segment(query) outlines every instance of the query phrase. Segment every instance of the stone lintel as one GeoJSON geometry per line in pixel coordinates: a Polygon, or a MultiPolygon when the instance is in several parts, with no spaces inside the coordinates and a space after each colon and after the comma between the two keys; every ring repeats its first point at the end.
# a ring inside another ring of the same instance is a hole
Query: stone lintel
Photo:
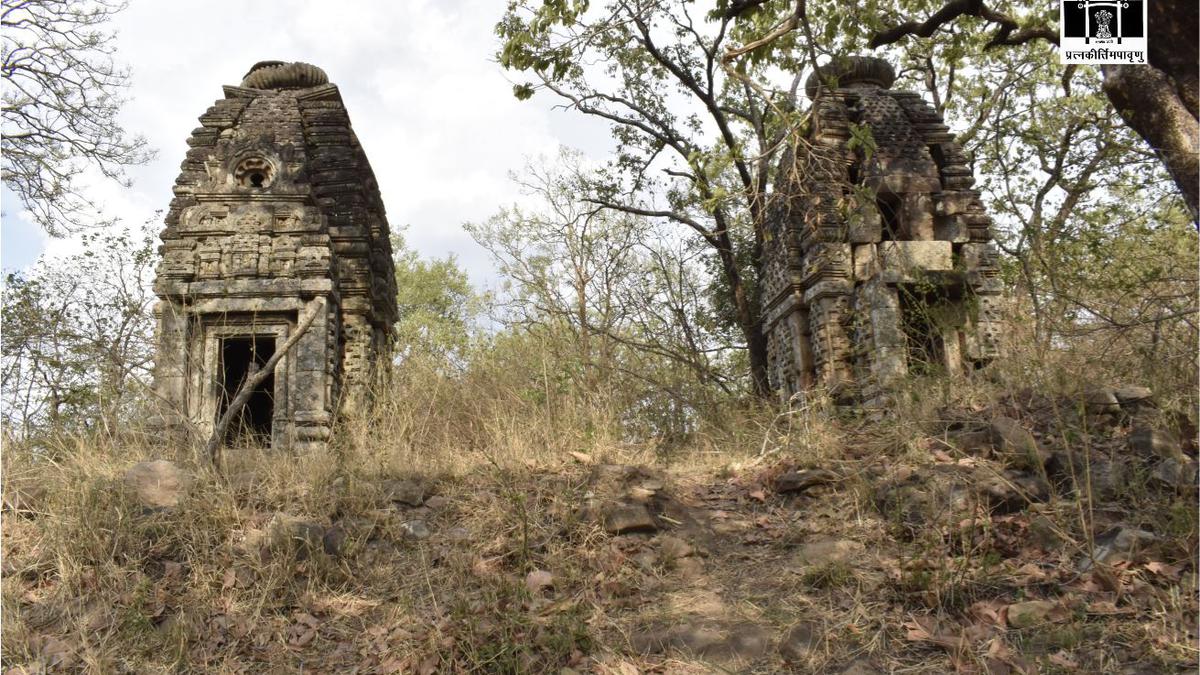
{"type": "Polygon", "coordinates": [[[256,89],[234,85],[223,85],[222,88],[226,99],[236,99],[255,98],[262,95],[269,95],[269,91],[256,89]]]}
{"type": "Polygon", "coordinates": [[[162,284],[162,296],[227,297],[276,298],[304,294],[308,295],[329,294],[333,292],[334,287],[332,279],[315,277],[302,279],[275,278],[261,279],[217,280],[162,284]]]}
{"type": "Polygon", "coordinates": [[[850,295],[853,290],[853,280],[839,278],[837,279],[828,279],[820,281],[807,288],[804,294],[804,303],[810,305],[818,300],[828,298],[842,298],[850,295]]]}
{"type": "Polygon", "coordinates": [[[300,311],[308,301],[298,296],[273,296],[269,298],[212,298],[200,300],[190,306],[189,311],[193,314],[210,314],[255,312],[267,314],[300,311]]]}
{"type": "Polygon", "coordinates": [[[952,242],[948,241],[886,241],[880,243],[878,249],[882,268],[886,271],[909,275],[922,272],[943,272],[953,270],[952,242]]]}

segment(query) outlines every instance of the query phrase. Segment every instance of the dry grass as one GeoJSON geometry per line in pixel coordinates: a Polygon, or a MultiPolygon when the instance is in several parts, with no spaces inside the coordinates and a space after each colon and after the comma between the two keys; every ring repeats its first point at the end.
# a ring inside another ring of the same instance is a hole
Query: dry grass
{"type": "Polygon", "coordinates": [[[157,447],[131,429],[116,437],[57,437],[5,444],[5,499],[24,494],[31,512],[4,514],[3,661],[6,672],[568,672],[838,672],[852,665],[909,672],[977,671],[1114,672],[1133,662],[1174,668],[1196,660],[1196,496],[1157,492],[1138,474],[1118,499],[1103,503],[1086,489],[1057,489],[1049,501],[1008,515],[993,514],[965,523],[934,522],[913,534],[876,505],[875,490],[897,475],[933,473],[952,448],[943,442],[951,424],[1003,412],[1020,418],[1048,445],[1110,453],[1128,433],[1127,420],[1092,429],[1074,404],[1093,384],[1151,382],[1158,393],[1160,426],[1195,406],[1194,376],[1176,371],[1121,373],[1120,358],[1096,362],[1088,352],[1024,353],[968,380],[915,382],[893,414],[869,421],[813,397],[798,414],[732,405],[699,421],[687,443],[667,448],[653,438],[632,438],[613,396],[571,394],[550,381],[497,366],[454,376],[413,365],[381,391],[370,417],[345,421],[328,451],[301,455],[246,449],[227,452],[226,480],[197,465],[193,449],[157,447]],[[658,535],[610,535],[578,511],[587,498],[615,497],[639,481],[658,482],[672,515],[658,535]],[[1151,557],[1080,576],[1074,562],[1105,517],[1155,527],[1164,538],[1151,557]],[[122,488],[121,475],[136,460],[166,456],[189,468],[196,480],[186,501],[174,510],[147,512],[122,488]],[[345,532],[338,555],[288,541],[264,555],[255,543],[278,512],[345,532]],[[986,618],[1013,603],[1049,597],[1062,609],[1048,628],[1018,630],[986,618]],[[799,496],[775,494],[774,477],[796,468],[832,468],[842,479],[799,496]],[[417,509],[389,504],[382,486],[397,478],[416,482],[438,498],[417,509]],[[600,463],[651,467],[623,483],[596,479],[600,463]],[[1029,543],[1043,530],[1067,540],[1049,551],[1029,543]],[[526,577],[537,570],[553,574],[550,585],[530,588],[526,577]],[[429,538],[409,535],[414,520],[428,523],[429,538]],[[681,558],[666,533],[696,550],[681,558]]]}

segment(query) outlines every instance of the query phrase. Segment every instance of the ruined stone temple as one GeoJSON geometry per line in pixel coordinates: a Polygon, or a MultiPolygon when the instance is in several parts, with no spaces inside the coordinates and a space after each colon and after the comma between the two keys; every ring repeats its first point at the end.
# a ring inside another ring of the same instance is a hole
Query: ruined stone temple
{"type": "Polygon", "coordinates": [[[783,160],[775,213],[763,257],[762,297],[771,384],[785,397],[822,385],[840,399],[882,403],[894,385],[910,373],[955,373],[981,366],[997,355],[1000,282],[990,224],[960,146],[935,109],[914,92],[890,90],[896,75],[886,60],[854,56],[823,67],[805,83],[814,109],[802,143],[783,160]]]}
{"type": "Polygon", "coordinates": [[[335,414],[353,410],[368,393],[379,361],[389,357],[391,330],[397,316],[395,282],[387,219],[371,167],[351,127],[340,93],[320,68],[307,64],[270,61],[256,64],[238,86],[224,86],[224,95],[199,118],[201,126],[193,131],[165,221],[155,291],[159,298],[155,390],[165,412],[160,421],[169,432],[209,435],[240,384],[284,346],[306,311],[317,311],[316,318],[242,408],[229,434],[251,434],[274,447],[309,447],[325,443],[335,414]]]}

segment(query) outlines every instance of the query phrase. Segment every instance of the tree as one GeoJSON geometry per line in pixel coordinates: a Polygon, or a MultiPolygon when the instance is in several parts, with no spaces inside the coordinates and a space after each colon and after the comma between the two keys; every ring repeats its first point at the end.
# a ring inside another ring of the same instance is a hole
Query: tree
{"type": "Polygon", "coordinates": [[[593,170],[577,152],[563,149],[557,157],[535,159],[513,177],[526,199],[522,205],[505,208],[487,221],[466,226],[473,238],[492,254],[502,280],[494,317],[498,330],[488,343],[482,362],[540,355],[544,366],[531,393],[548,391],[614,414],[629,438],[653,438],[667,448],[688,438],[701,419],[713,420],[718,395],[745,391],[745,350],[737,348],[737,332],[717,322],[705,289],[711,276],[704,262],[708,246],[682,234],[670,223],[599,206],[579,200],[580,189],[594,181],[593,170]]]}
{"type": "Polygon", "coordinates": [[[8,274],[4,288],[2,356],[2,418],[10,431],[26,434],[49,429],[112,428],[134,411],[140,396],[148,390],[153,349],[154,322],[152,312],[156,299],[150,289],[155,264],[154,237],[150,232],[106,234],[97,232],[84,235],[85,252],[63,258],[42,258],[29,272],[8,274]]]}
{"type": "Polygon", "coordinates": [[[512,178],[532,201],[531,206],[506,208],[484,223],[466,226],[473,238],[492,254],[505,285],[499,320],[506,328],[547,334],[550,347],[562,346],[570,353],[556,354],[562,361],[575,363],[571,378],[577,390],[592,391],[609,386],[630,392],[653,389],[673,397],[679,406],[698,408],[712,391],[733,389],[730,364],[734,338],[719,328],[704,296],[708,273],[700,261],[706,251],[692,239],[642,216],[579,201],[579,190],[594,181],[578,153],[564,149],[556,159],[532,162],[512,178]]]}
{"type": "Polygon", "coordinates": [[[397,356],[403,360],[420,354],[434,362],[453,363],[462,359],[475,331],[475,323],[483,308],[484,298],[473,289],[466,273],[452,256],[439,259],[424,259],[415,251],[408,248],[401,230],[392,234],[392,246],[396,280],[399,319],[395,327],[397,356]]]}
{"type": "MultiPolygon", "coordinates": [[[[867,33],[866,47],[875,48],[896,44],[909,35],[964,46],[971,37],[971,48],[980,52],[1008,46],[1031,46],[1040,43],[1058,45],[1058,4],[1042,3],[1031,9],[1010,0],[987,3],[982,0],[948,0],[933,12],[928,3],[917,0],[885,5],[875,1],[837,7],[840,18],[830,17],[831,8],[822,4],[817,10],[825,15],[810,18],[806,0],[753,0],[719,4],[746,34],[746,45],[729,53],[726,58],[749,52],[762,59],[771,50],[791,50],[794,43],[781,41],[799,30],[826,35],[827,48],[834,46],[829,26],[842,35],[842,44],[856,50],[864,46],[857,38],[867,33]],[[909,18],[931,12],[922,20],[909,18]]],[[[1196,56],[1196,36],[1200,26],[1200,5],[1191,0],[1163,0],[1148,3],[1148,65],[1101,65],[1103,79],[1099,86],[1114,110],[1157,154],[1183,196],[1195,222],[1200,198],[1200,122],[1197,115],[1200,96],[1200,65],[1196,56]]],[[[1067,90],[1079,68],[1065,65],[1060,75],[1067,90]]],[[[1057,64],[1053,54],[1045,56],[1057,64]]]]}
{"type": "MultiPolygon", "coordinates": [[[[521,99],[543,90],[561,99],[568,108],[608,121],[618,145],[617,158],[579,195],[587,203],[628,214],[670,222],[705,248],[716,277],[720,312],[738,329],[747,354],[753,391],[764,396],[768,393],[766,341],[762,328],[756,286],[769,211],[768,206],[775,161],[795,119],[785,95],[775,99],[761,89],[767,64],[749,61],[736,70],[722,68],[721,58],[732,29],[732,16],[715,13],[699,16],[691,1],[617,0],[598,10],[587,9],[585,2],[516,0],[496,27],[503,43],[498,59],[505,68],[530,74],[537,82],[518,85],[514,91],[521,99]]],[[[799,76],[796,61],[781,64],[799,76]]],[[[799,81],[792,79],[792,95],[799,81]]]]}
{"type": "Polygon", "coordinates": [[[117,117],[124,100],[120,96],[128,84],[129,72],[114,64],[114,34],[105,26],[126,4],[112,0],[20,0],[5,3],[0,19],[3,30],[2,177],[4,185],[14,191],[38,224],[53,236],[72,232],[99,218],[96,206],[85,194],[80,182],[81,174],[90,166],[106,177],[127,185],[126,167],[147,162],[152,156],[143,137],[127,135],[117,117]]]}
{"type": "Polygon", "coordinates": [[[1195,363],[1196,297],[1196,241],[1185,206],[1153,153],[1111,111],[1094,70],[1080,71],[1069,95],[1064,93],[1049,44],[1030,45],[1024,50],[1003,50],[985,59],[961,57],[934,51],[933,43],[919,41],[906,54],[904,64],[931,67],[921,79],[937,88],[929,93],[934,100],[983,101],[984,105],[955,104],[947,109],[947,117],[974,158],[980,188],[987,197],[999,245],[1006,254],[1012,285],[1026,296],[1038,342],[1044,350],[1070,342],[1106,340],[1102,351],[1121,352],[1145,359],[1147,373],[1165,359],[1177,363],[1195,363]],[[953,79],[951,73],[966,70],[975,76],[953,79]]]}

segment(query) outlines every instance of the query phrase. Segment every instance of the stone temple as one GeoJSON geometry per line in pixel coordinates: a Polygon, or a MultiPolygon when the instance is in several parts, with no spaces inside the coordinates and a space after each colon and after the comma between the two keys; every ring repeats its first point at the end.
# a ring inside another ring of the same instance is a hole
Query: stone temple
{"type": "Polygon", "coordinates": [[[208,437],[240,384],[269,360],[296,329],[302,310],[320,307],[315,320],[252,395],[224,441],[253,440],[279,448],[303,448],[324,445],[336,414],[353,411],[368,394],[377,373],[375,364],[390,357],[391,328],[397,317],[395,278],[384,208],[371,167],[352,129],[339,92],[321,69],[308,64],[271,61],[256,64],[238,86],[224,86],[224,96],[199,118],[201,126],[192,132],[163,230],[155,292],[159,296],[155,391],[164,413],[160,420],[166,431],[208,437]]]}
{"type": "Polygon", "coordinates": [[[882,403],[899,382],[912,373],[956,373],[979,367],[998,355],[1000,278],[990,225],[962,150],[938,113],[915,92],[890,90],[896,75],[886,60],[850,56],[823,67],[806,82],[806,94],[814,101],[811,118],[800,144],[784,158],[771,228],[764,246],[761,291],[771,384],[786,398],[820,385],[840,400],[882,403]]]}

